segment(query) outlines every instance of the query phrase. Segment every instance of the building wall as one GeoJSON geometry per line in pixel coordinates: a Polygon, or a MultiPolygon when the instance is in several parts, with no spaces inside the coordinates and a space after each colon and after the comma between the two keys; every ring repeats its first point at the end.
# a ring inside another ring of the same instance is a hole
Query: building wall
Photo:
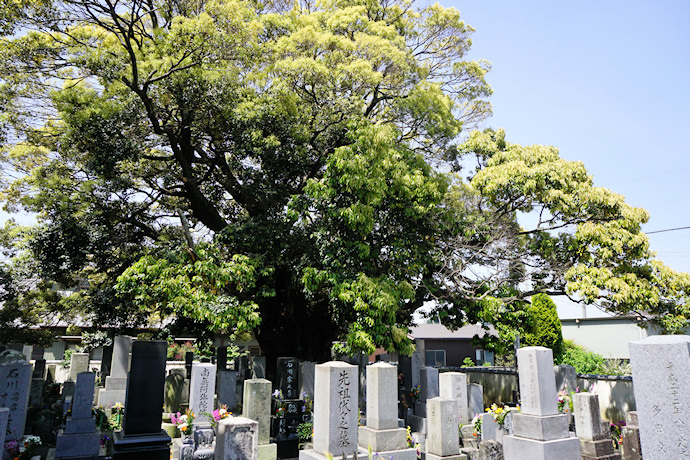
{"type": "Polygon", "coordinates": [[[475,359],[475,349],[472,345],[472,340],[470,339],[465,340],[453,339],[424,339],[424,350],[445,350],[446,354],[446,366],[453,367],[458,367],[462,365],[465,358],[468,357],[475,359]]]}
{"type": "Polygon", "coordinates": [[[590,351],[600,354],[605,358],[624,359],[629,359],[628,342],[637,341],[654,334],[654,331],[641,328],[634,319],[622,318],[585,318],[576,320],[562,320],[562,332],[564,340],[571,340],[590,351]]]}

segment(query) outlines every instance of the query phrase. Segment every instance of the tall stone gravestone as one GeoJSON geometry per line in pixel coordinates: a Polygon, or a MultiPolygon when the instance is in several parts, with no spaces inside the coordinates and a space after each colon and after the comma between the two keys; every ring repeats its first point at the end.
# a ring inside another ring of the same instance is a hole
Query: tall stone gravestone
{"type": "Polygon", "coordinates": [[[130,353],[132,346],[132,337],[128,336],[116,336],[114,339],[110,368],[110,374],[106,377],[105,388],[99,390],[98,397],[98,404],[105,407],[111,407],[118,403],[123,404],[126,396],[127,377],[130,361],[130,353]]]}
{"type": "MultiPolygon", "coordinates": [[[[337,459],[341,459],[344,453],[351,457],[358,449],[357,429],[358,425],[358,371],[357,366],[337,361],[332,361],[315,366],[314,432],[313,441],[313,449],[300,451],[299,456],[300,460],[321,460],[325,459],[324,453],[330,453],[337,459]]],[[[366,458],[363,454],[360,458],[366,458]]]]}
{"type": "Polygon", "coordinates": [[[690,458],[690,424],[687,418],[687,407],[690,400],[690,379],[687,374],[690,367],[690,336],[652,336],[640,341],[630,342],[629,347],[642,450],[645,460],[690,458]]]}
{"type": "Polygon", "coordinates": [[[631,411],[626,413],[626,424],[623,428],[622,433],[622,456],[623,460],[642,460],[642,454],[638,419],[636,411],[631,411]]]}
{"type": "Polygon", "coordinates": [[[422,417],[426,417],[426,403],[428,399],[431,399],[439,396],[439,374],[438,369],[431,367],[423,367],[420,372],[420,382],[419,401],[415,405],[415,415],[422,417]]]}
{"type": "Polygon", "coordinates": [[[8,429],[9,413],[10,409],[5,407],[0,407],[0,446],[4,449],[5,442],[8,429]]]}
{"type": "Polygon", "coordinates": [[[237,387],[237,372],[233,370],[221,370],[218,375],[218,390],[217,388],[218,401],[220,405],[227,405],[229,411],[234,410],[237,404],[237,399],[236,395],[237,387]]]}
{"type": "Polygon", "coordinates": [[[411,382],[412,388],[420,384],[420,371],[424,366],[425,354],[420,351],[416,351],[412,354],[411,361],[411,382]]]}
{"type": "Polygon", "coordinates": [[[469,383],[467,388],[468,394],[468,419],[471,421],[476,415],[484,413],[483,386],[477,383],[469,383]]]}
{"type": "Polygon", "coordinates": [[[406,429],[398,427],[397,392],[398,379],[397,374],[397,367],[384,362],[380,362],[367,367],[366,378],[367,383],[366,420],[366,426],[360,426],[358,430],[359,444],[363,449],[371,449],[382,458],[395,458],[401,460],[416,460],[416,449],[407,448],[407,434],[406,429]]]}
{"type": "Polygon", "coordinates": [[[577,374],[576,370],[573,366],[567,365],[555,365],[554,368],[556,383],[556,387],[557,391],[564,390],[568,392],[574,392],[577,387],[577,374]]]}
{"type": "Polygon", "coordinates": [[[15,352],[9,351],[4,351],[4,360],[0,357],[0,407],[5,407],[9,409],[6,441],[18,440],[23,436],[27,413],[28,405],[28,400],[32,369],[31,364],[23,360],[23,356],[15,352]]]}
{"type": "Polygon", "coordinates": [[[266,367],[267,365],[265,356],[254,356],[251,358],[252,378],[257,379],[266,379],[266,367]]]}
{"type": "Polygon", "coordinates": [[[257,460],[259,455],[258,452],[258,422],[244,417],[229,417],[218,422],[218,430],[215,447],[215,460],[257,460]]]}
{"type": "Polygon", "coordinates": [[[46,363],[45,359],[40,358],[35,360],[34,366],[32,374],[31,385],[29,395],[29,406],[35,408],[40,407],[42,402],[45,383],[43,377],[45,373],[45,367],[46,363]]]}
{"type": "Polygon", "coordinates": [[[288,400],[293,399],[299,399],[299,362],[297,358],[287,357],[279,357],[277,360],[278,386],[279,390],[282,392],[283,398],[288,400]]]}
{"type": "Polygon", "coordinates": [[[568,460],[580,460],[580,447],[578,438],[569,438],[568,419],[567,414],[559,414],[557,406],[557,396],[552,351],[544,347],[527,347],[517,350],[517,359],[521,400],[521,413],[514,415],[513,423],[514,435],[503,436],[504,454],[506,460],[547,460],[551,459],[568,460]]]}
{"type": "Polygon", "coordinates": [[[174,413],[180,410],[182,394],[184,388],[185,380],[184,376],[185,374],[185,369],[171,369],[165,379],[164,392],[164,413],[174,413]]]}
{"type": "Polygon", "coordinates": [[[466,424],[471,420],[468,415],[467,374],[456,372],[447,372],[439,374],[439,395],[446,399],[451,399],[456,401],[458,405],[459,417],[459,423],[466,424]]]}
{"type": "Polygon", "coordinates": [[[99,452],[101,431],[96,428],[96,420],[92,413],[95,382],[95,373],[86,372],[78,374],[75,388],[75,392],[72,402],[72,411],[71,416],[67,418],[65,428],[58,434],[55,452],[55,459],[96,458],[99,452]]]}
{"type": "Polygon", "coordinates": [[[192,368],[193,363],[194,353],[190,351],[186,352],[185,353],[185,361],[186,377],[187,379],[191,378],[192,368]]]}
{"type": "Polygon", "coordinates": [[[313,401],[314,395],[314,385],[315,367],[316,363],[314,362],[304,361],[300,363],[299,373],[300,393],[300,397],[305,396],[313,401]]]}
{"type": "Polygon", "coordinates": [[[170,437],[161,429],[164,394],[167,342],[163,341],[135,341],[132,346],[131,370],[128,377],[123,431],[125,435],[114,443],[113,460],[133,460],[137,459],[158,460],[170,460],[170,437]]]}
{"type": "Polygon", "coordinates": [[[76,382],[78,374],[89,371],[89,353],[72,353],[70,361],[70,367],[69,380],[76,382]]]}
{"type": "Polygon", "coordinates": [[[216,360],[217,372],[219,373],[227,369],[227,360],[228,346],[220,346],[216,348],[216,360]]]}
{"type": "Polygon", "coordinates": [[[214,409],[215,384],[216,368],[215,364],[205,363],[194,363],[192,367],[190,387],[190,408],[196,415],[195,426],[210,426],[210,422],[200,414],[204,413],[212,413],[214,409]]]}
{"type": "Polygon", "coordinates": [[[426,454],[425,458],[428,460],[458,460],[465,457],[460,457],[459,439],[458,432],[458,414],[457,401],[440,397],[436,397],[428,400],[428,431],[426,443],[426,454]]]}
{"type": "Polygon", "coordinates": [[[580,443],[582,458],[584,460],[621,460],[620,452],[614,452],[609,431],[603,429],[600,413],[600,408],[598,396],[587,392],[573,394],[573,404],[576,430],[580,443]]]}
{"type": "Polygon", "coordinates": [[[114,343],[103,348],[101,363],[100,371],[102,377],[108,377],[111,373],[112,361],[114,349],[114,343]]]}
{"type": "Polygon", "coordinates": [[[258,425],[258,458],[262,460],[275,460],[277,456],[277,444],[270,444],[271,402],[271,395],[272,385],[270,381],[265,379],[252,379],[244,381],[244,390],[242,416],[257,421],[258,425]]]}

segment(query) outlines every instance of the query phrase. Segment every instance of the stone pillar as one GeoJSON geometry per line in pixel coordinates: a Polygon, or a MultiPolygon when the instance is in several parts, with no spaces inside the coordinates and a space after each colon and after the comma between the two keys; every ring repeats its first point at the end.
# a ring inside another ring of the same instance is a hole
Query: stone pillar
{"type": "Polygon", "coordinates": [[[223,370],[218,373],[218,390],[217,388],[218,401],[220,405],[227,405],[229,411],[233,411],[237,404],[236,392],[237,390],[237,371],[223,370]]]}
{"type": "Polygon", "coordinates": [[[243,408],[241,416],[257,421],[258,425],[258,450],[260,459],[277,459],[277,444],[270,444],[271,400],[271,393],[272,385],[270,381],[265,379],[252,379],[244,381],[243,408]]]}
{"type": "Polygon", "coordinates": [[[456,401],[439,397],[428,399],[428,435],[426,441],[426,459],[430,460],[451,459],[460,459],[458,424],[458,409],[456,401]]]}
{"type": "Polygon", "coordinates": [[[131,370],[128,377],[123,432],[123,437],[114,443],[113,460],[132,460],[145,458],[149,460],[170,460],[170,437],[161,429],[164,400],[164,393],[167,341],[135,341],[132,346],[131,370]]]}
{"type": "Polygon", "coordinates": [[[70,370],[69,379],[75,382],[79,373],[88,372],[89,358],[89,353],[73,353],[70,358],[70,370]]]}
{"type": "Polygon", "coordinates": [[[117,403],[124,404],[126,396],[127,376],[129,369],[131,348],[133,338],[129,336],[116,336],[114,339],[113,349],[110,366],[110,372],[105,381],[105,388],[99,390],[97,404],[106,407],[112,407],[117,403]]]}
{"type": "Polygon", "coordinates": [[[398,427],[397,406],[397,367],[384,362],[367,366],[366,376],[367,388],[366,415],[366,426],[360,426],[358,430],[359,444],[363,449],[371,449],[383,458],[394,458],[402,460],[416,460],[416,449],[407,448],[407,436],[406,429],[398,427]]]}
{"type": "Polygon", "coordinates": [[[218,425],[214,457],[215,460],[255,460],[259,458],[258,449],[258,422],[244,417],[229,417],[219,421],[218,425]]]}
{"type": "Polygon", "coordinates": [[[574,392],[577,387],[577,374],[576,370],[573,366],[567,365],[555,365],[554,368],[556,383],[556,387],[557,391],[565,390],[569,392],[574,392]]]}
{"type": "Polygon", "coordinates": [[[164,393],[164,413],[176,413],[180,408],[185,379],[184,377],[185,369],[171,369],[167,377],[165,378],[164,393]]]}
{"type": "Polygon", "coordinates": [[[210,421],[201,414],[206,413],[213,413],[214,407],[216,365],[208,363],[194,363],[192,367],[190,386],[190,400],[189,407],[196,416],[195,423],[196,427],[210,426],[210,421]]]}
{"type": "Polygon", "coordinates": [[[67,458],[95,458],[99,452],[101,432],[96,427],[96,420],[92,414],[95,383],[95,373],[78,373],[75,389],[75,393],[72,402],[72,415],[67,418],[65,429],[60,431],[57,438],[55,453],[55,459],[67,458]]]}
{"type": "Polygon", "coordinates": [[[551,459],[568,460],[580,460],[580,448],[578,439],[569,437],[567,414],[558,414],[557,398],[552,351],[544,347],[527,347],[517,350],[517,358],[520,382],[521,408],[522,413],[514,415],[514,435],[503,436],[504,455],[506,460],[547,460],[551,459]]]}
{"type": "Polygon", "coordinates": [[[314,432],[313,443],[313,449],[300,451],[300,460],[311,460],[322,459],[325,452],[332,454],[336,458],[341,458],[344,453],[350,456],[358,450],[358,436],[357,432],[358,418],[358,367],[344,362],[333,361],[315,366],[314,432]]]}
{"type": "Polygon", "coordinates": [[[30,363],[23,361],[14,362],[0,365],[0,407],[5,407],[9,408],[6,441],[18,440],[23,437],[27,414],[30,384],[31,380],[32,367],[30,363]]]}
{"type": "Polygon", "coordinates": [[[613,445],[611,441],[610,434],[603,429],[602,422],[600,416],[600,409],[599,400],[596,394],[586,393],[578,393],[573,395],[573,403],[576,431],[580,442],[581,452],[583,460],[608,459],[612,460],[621,458],[620,453],[614,452],[613,445]]]}
{"type": "Polygon", "coordinates": [[[473,383],[469,383],[467,387],[468,395],[468,421],[471,421],[476,415],[484,413],[483,387],[481,384],[473,383]]]}
{"type": "Polygon", "coordinates": [[[641,444],[645,460],[652,460],[690,458],[690,424],[687,420],[686,407],[690,398],[690,379],[687,374],[690,367],[690,335],[678,336],[652,336],[640,341],[630,342],[629,347],[634,386],[634,391],[640,431],[641,444]]]}
{"type": "Polygon", "coordinates": [[[314,399],[314,384],[315,368],[316,362],[301,361],[299,369],[300,397],[305,394],[307,398],[314,399]]]}
{"type": "Polygon", "coordinates": [[[622,447],[622,456],[623,460],[642,460],[642,454],[637,413],[635,410],[630,412],[626,413],[626,425],[622,431],[623,444],[622,447]]]}
{"type": "Polygon", "coordinates": [[[466,374],[457,372],[448,372],[439,374],[439,395],[444,398],[454,400],[458,403],[459,418],[459,422],[465,424],[469,423],[472,418],[468,418],[468,405],[467,382],[467,378],[466,374]]]}

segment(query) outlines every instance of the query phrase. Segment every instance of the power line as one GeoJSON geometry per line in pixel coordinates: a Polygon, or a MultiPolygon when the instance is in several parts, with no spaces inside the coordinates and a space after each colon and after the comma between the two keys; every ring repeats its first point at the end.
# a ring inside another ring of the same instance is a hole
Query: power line
{"type": "Polygon", "coordinates": [[[684,227],[674,228],[661,230],[648,232],[644,232],[648,235],[651,234],[659,233],[668,232],[686,229],[690,229],[690,226],[686,226],[684,227]]]}

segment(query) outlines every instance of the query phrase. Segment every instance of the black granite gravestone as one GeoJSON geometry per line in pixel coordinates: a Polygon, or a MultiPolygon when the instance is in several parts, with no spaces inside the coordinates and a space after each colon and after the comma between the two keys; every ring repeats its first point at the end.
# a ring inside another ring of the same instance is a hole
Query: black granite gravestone
{"type": "Polygon", "coordinates": [[[114,346],[111,344],[103,349],[101,368],[101,378],[102,382],[105,382],[105,377],[110,376],[114,346]]]}
{"type": "Polygon", "coordinates": [[[194,353],[192,352],[185,352],[185,360],[186,378],[191,378],[191,371],[194,357],[194,353]]]}
{"type": "Polygon", "coordinates": [[[46,360],[44,359],[36,359],[34,365],[32,376],[32,378],[38,378],[43,379],[44,377],[46,365],[46,360]]]}
{"type": "Polygon", "coordinates": [[[172,440],[161,428],[163,407],[167,341],[134,341],[132,347],[132,354],[130,372],[128,376],[124,421],[123,428],[124,436],[114,443],[113,460],[121,460],[147,459],[154,460],[168,460],[170,456],[169,444],[172,440]]]}
{"type": "Polygon", "coordinates": [[[278,387],[281,391],[284,399],[299,399],[299,362],[297,358],[291,357],[281,357],[277,359],[278,387]]]}
{"type": "Polygon", "coordinates": [[[227,356],[228,346],[221,346],[216,348],[216,357],[217,373],[220,373],[222,371],[227,370],[227,356]]]}

